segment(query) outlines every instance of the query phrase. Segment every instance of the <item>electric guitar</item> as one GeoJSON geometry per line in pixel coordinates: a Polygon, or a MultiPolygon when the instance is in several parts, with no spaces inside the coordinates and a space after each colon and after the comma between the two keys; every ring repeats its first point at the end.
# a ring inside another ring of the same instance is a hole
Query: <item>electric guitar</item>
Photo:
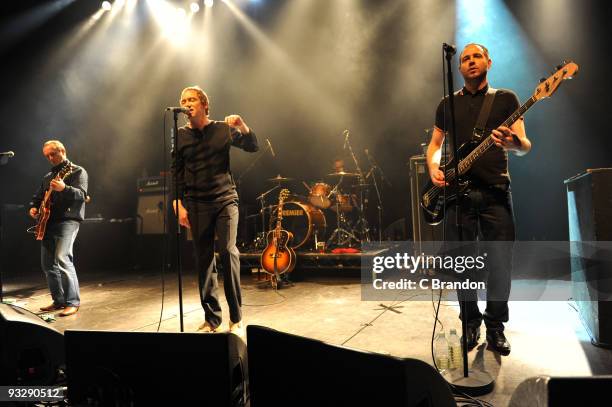
{"type": "MultiPolygon", "coordinates": [[[[45,192],[43,199],[39,208],[38,213],[37,223],[34,230],[36,240],[43,240],[46,230],[47,223],[49,219],[51,212],[51,198],[53,190],[49,187],[45,192]]],[[[60,170],[54,179],[57,180],[64,180],[73,170],[72,162],[71,164],[68,160],[60,170]]]]}
{"type": "MultiPolygon", "coordinates": [[[[420,205],[426,222],[431,225],[435,225],[441,222],[445,216],[444,209],[449,202],[455,200],[458,194],[464,194],[470,185],[470,180],[462,178],[476,161],[495,145],[489,130],[486,137],[475,133],[471,140],[460,146],[458,150],[459,161],[458,168],[460,180],[458,192],[454,187],[455,171],[454,156],[444,165],[439,167],[445,174],[445,179],[449,184],[446,188],[446,194],[444,188],[436,186],[429,180],[421,194],[420,205]]],[[[501,126],[509,127],[522,116],[539,100],[552,96],[564,80],[573,78],[578,73],[578,65],[572,62],[565,63],[557,67],[557,71],[547,78],[542,80],[535,90],[532,96],[509,117],[501,126]]]]}
{"type": "Polygon", "coordinates": [[[276,281],[273,281],[273,285],[278,282],[280,275],[292,271],[296,264],[296,255],[294,249],[288,246],[294,235],[290,232],[282,229],[283,208],[284,202],[289,195],[289,189],[281,189],[279,196],[279,201],[277,214],[276,227],[267,234],[267,246],[262,253],[260,259],[262,267],[265,271],[273,275],[276,281]]]}

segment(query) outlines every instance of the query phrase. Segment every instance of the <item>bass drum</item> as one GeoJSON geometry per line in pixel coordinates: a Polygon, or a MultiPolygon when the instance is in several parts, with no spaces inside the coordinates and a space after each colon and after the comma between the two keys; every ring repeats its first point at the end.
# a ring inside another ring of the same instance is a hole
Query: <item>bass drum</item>
{"type": "MultiPolygon", "coordinates": [[[[324,236],[326,227],[326,221],[323,212],[309,204],[295,201],[286,201],[283,206],[282,229],[289,231],[293,234],[293,240],[289,246],[295,249],[299,248],[308,249],[315,249],[315,235],[319,241],[324,240],[324,236]]],[[[270,219],[270,230],[273,230],[276,226],[278,206],[273,209],[270,219]]]]}

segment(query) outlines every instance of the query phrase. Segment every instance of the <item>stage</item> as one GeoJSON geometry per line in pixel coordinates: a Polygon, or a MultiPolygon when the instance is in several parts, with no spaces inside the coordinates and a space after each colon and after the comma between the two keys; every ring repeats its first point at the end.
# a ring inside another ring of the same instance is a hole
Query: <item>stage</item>
{"type": "MultiPolygon", "coordinates": [[[[353,273],[321,270],[303,270],[291,275],[293,285],[276,291],[256,273],[242,273],[244,323],[255,324],[344,346],[401,357],[419,359],[432,365],[430,346],[433,318],[431,293],[425,292],[418,298],[400,293],[395,301],[361,301],[360,278],[353,273]]],[[[499,406],[507,405],[515,388],[528,377],[539,375],[564,376],[588,376],[612,373],[612,351],[593,347],[570,302],[511,302],[510,307],[511,318],[505,330],[513,348],[510,356],[502,357],[486,348],[484,326],[480,343],[469,355],[471,365],[483,366],[496,380],[494,392],[480,398],[499,406]]],[[[161,305],[161,278],[158,272],[109,270],[102,272],[80,271],[82,306],[75,316],[56,319],[48,324],[61,332],[72,329],[155,332],[158,328],[161,305]]],[[[28,273],[18,275],[11,273],[5,280],[5,299],[34,312],[51,301],[42,274],[28,273]]],[[[204,320],[197,290],[197,280],[193,271],[185,271],[184,276],[184,326],[186,332],[194,332],[204,320]]],[[[179,332],[177,285],[176,273],[168,273],[165,277],[164,309],[159,332],[179,332]]],[[[442,302],[440,317],[446,332],[453,328],[460,329],[457,302],[442,302]]],[[[225,318],[222,327],[228,329],[227,306],[221,289],[220,296],[225,318]]]]}

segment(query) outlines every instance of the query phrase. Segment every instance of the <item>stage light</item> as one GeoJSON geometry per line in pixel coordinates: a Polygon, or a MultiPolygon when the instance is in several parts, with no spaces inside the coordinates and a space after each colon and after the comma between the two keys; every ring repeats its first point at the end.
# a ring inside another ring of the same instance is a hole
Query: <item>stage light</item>
{"type": "Polygon", "coordinates": [[[193,13],[197,13],[200,9],[200,7],[197,2],[193,2],[190,4],[190,8],[193,13]]]}
{"type": "Polygon", "coordinates": [[[213,6],[214,2],[213,0],[204,0],[204,2],[205,6],[209,8],[213,6]]]}
{"type": "Polygon", "coordinates": [[[101,5],[101,8],[106,11],[110,11],[112,8],[112,6],[110,2],[108,1],[103,1],[101,5]]]}

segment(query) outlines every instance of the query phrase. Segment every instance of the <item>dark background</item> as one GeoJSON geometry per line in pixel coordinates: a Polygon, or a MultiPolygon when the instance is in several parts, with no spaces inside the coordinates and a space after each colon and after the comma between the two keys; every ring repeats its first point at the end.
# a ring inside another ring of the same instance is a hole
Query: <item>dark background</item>
{"type": "MultiPolygon", "coordinates": [[[[101,2],[85,0],[27,1],[1,3],[0,41],[2,89],[0,108],[0,151],[12,150],[17,155],[0,168],[0,204],[25,205],[24,209],[4,206],[3,264],[12,268],[38,268],[38,249],[31,236],[25,234],[27,203],[49,166],[40,151],[44,140],[59,139],[65,143],[69,158],[89,170],[91,202],[86,214],[107,220],[134,218],[137,204],[136,179],[165,171],[168,145],[164,145],[164,107],[177,105],[181,88],[195,84],[202,86],[211,98],[211,118],[221,120],[228,114],[239,113],[258,134],[261,147],[269,137],[277,157],[265,153],[246,175],[245,171],[256,157],[238,150],[232,152],[233,174],[241,180],[241,201],[246,214],[257,211],[255,197],[273,185],[265,180],[279,174],[297,179],[290,187],[298,195],[306,192],[301,182],[327,181],[334,158],[344,158],[348,171],[356,168],[347,150],[343,150],[343,130],[350,129],[351,145],[364,172],[370,168],[362,150],[369,149],[390,182],[381,188],[384,205],[383,228],[403,217],[410,226],[409,157],[421,152],[420,144],[429,140],[425,130],[433,125],[435,107],[443,94],[441,42],[454,42],[462,28],[455,2],[381,0],[341,1],[316,0],[237,2],[239,13],[217,0],[207,24],[202,11],[194,16],[191,33],[179,34],[176,44],[163,37],[147,1],[139,0],[131,14],[103,15],[97,22],[91,19],[101,2]]],[[[507,14],[504,20],[493,14],[488,23],[500,28],[490,53],[494,63],[490,78],[493,87],[512,87],[525,102],[539,81],[564,59],[571,58],[580,64],[580,73],[574,81],[564,84],[556,94],[527,113],[526,126],[534,147],[526,157],[512,157],[510,162],[519,240],[568,240],[568,228],[564,180],[588,168],[609,167],[612,144],[607,133],[610,6],[601,2],[497,1],[507,14]]],[[[80,240],[83,253],[104,259],[106,267],[115,265],[110,257],[120,256],[124,265],[131,254],[134,227],[84,224],[80,240]]],[[[376,224],[374,212],[370,211],[370,222],[376,224]]]]}

